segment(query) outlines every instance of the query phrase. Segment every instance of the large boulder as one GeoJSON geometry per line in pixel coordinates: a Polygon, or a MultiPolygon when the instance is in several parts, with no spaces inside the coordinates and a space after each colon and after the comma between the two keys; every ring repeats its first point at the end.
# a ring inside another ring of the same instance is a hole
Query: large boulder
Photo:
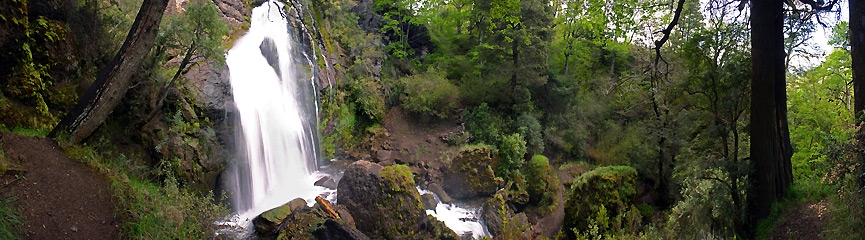
{"type": "Polygon", "coordinates": [[[338,185],[337,202],[348,209],[353,215],[357,229],[373,239],[458,239],[457,235],[441,222],[427,215],[421,201],[420,195],[416,189],[412,173],[406,165],[394,165],[386,167],[367,161],[358,161],[348,166],[338,185]]]}
{"type": "Polygon", "coordinates": [[[565,216],[563,228],[571,240],[577,236],[571,229],[581,232],[587,231],[592,223],[598,226],[598,234],[603,234],[610,230],[621,229],[624,223],[616,216],[623,215],[633,207],[631,200],[636,194],[636,181],[637,173],[634,168],[627,166],[613,166],[609,167],[600,167],[585,173],[578,177],[572,186],[565,203],[565,216]]]}
{"type": "Polygon", "coordinates": [[[297,198],[285,204],[267,211],[266,211],[253,219],[253,225],[256,232],[260,234],[266,234],[274,232],[277,228],[279,224],[281,224],[286,217],[290,216],[293,211],[307,206],[305,199],[297,198]]]}
{"type": "Polygon", "coordinates": [[[454,159],[446,171],[443,187],[450,197],[457,199],[467,200],[482,197],[488,197],[493,195],[502,183],[502,179],[496,177],[493,169],[497,168],[499,163],[498,159],[490,148],[482,146],[472,147],[462,149],[454,159]]]}

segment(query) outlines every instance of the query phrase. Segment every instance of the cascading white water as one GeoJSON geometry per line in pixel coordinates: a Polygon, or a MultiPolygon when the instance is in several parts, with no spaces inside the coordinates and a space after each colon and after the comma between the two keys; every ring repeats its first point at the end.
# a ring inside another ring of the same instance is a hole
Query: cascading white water
{"type": "MultiPolygon", "coordinates": [[[[248,32],[241,38],[237,40],[226,56],[226,64],[229,69],[234,98],[240,122],[240,129],[237,129],[238,157],[230,163],[225,175],[227,179],[226,185],[235,214],[225,221],[218,221],[217,224],[224,226],[217,234],[232,234],[239,238],[248,237],[251,221],[255,217],[265,211],[282,205],[295,198],[303,198],[310,204],[317,195],[328,195],[332,202],[335,196],[335,190],[314,186],[316,180],[328,174],[317,171],[316,129],[317,125],[313,79],[302,75],[297,62],[309,63],[305,58],[298,59],[289,33],[288,22],[282,12],[283,4],[275,0],[271,0],[252,10],[251,23],[248,32]]],[[[445,222],[447,226],[461,234],[471,232],[474,237],[489,235],[478,218],[476,209],[465,209],[449,204],[440,204],[438,209],[427,212],[445,222]]],[[[338,175],[338,169],[329,171],[338,175]]]]}
{"type": "Polygon", "coordinates": [[[235,43],[226,56],[226,63],[229,69],[232,88],[240,122],[238,134],[238,157],[227,169],[228,187],[232,205],[237,215],[236,223],[242,226],[261,212],[281,205],[294,198],[311,199],[323,192],[323,188],[314,186],[316,165],[315,132],[316,122],[314,108],[310,109],[309,98],[302,95],[314,93],[311,89],[311,78],[301,77],[293,57],[293,43],[289,36],[288,23],[281,10],[284,5],[276,1],[271,1],[253,9],[250,27],[247,33],[235,43]]]}

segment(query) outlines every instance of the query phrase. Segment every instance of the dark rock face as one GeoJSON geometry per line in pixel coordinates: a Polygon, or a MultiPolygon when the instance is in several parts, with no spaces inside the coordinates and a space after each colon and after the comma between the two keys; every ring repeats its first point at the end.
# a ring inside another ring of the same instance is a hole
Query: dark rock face
{"type": "Polygon", "coordinates": [[[493,169],[498,168],[498,159],[493,153],[491,149],[484,147],[477,147],[462,150],[453,160],[451,166],[447,169],[443,185],[444,189],[452,198],[459,199],[471,199],[481,197],[488,197],[495,193],[497,189],[502,182],[501,178],[496,178],[493,169]]]}
{"type": "Polygon", "coordinates": [[[359,161],[350,165],[346,170],[338,185],[339,194],[337,198],[340,205],[345,206],[352,214],[355,219],[357,228],[372,239],[458,239],[457,235],[442,223],[426,214],[415,186],[412,174],[408,167],[403,165],[394,165],[386,167],[367,161],[359,161]]]}
{"type": "Polygon", "coordinates": [[[359,231],[338,221],[331,219],[326,219],[324,223],[315,229],[314,229],[312,234],[319,240],[366,240],[371,239],[359,231]]]}
{"type": "Polygon", "coordinates": [[[336,189],[337,187],[337,183],[331,178],[326,176],[324,177],[323,177],[314,183],[315,186],[319,186],[331,189],[336,189]]]}

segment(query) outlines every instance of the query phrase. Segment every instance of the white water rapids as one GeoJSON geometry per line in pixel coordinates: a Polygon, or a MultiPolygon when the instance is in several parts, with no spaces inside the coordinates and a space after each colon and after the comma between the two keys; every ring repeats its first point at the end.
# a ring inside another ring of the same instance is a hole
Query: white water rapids
{"type": "MultiPolygon", "coordinates": [[[[282,205],[295,198],[304,198],[311,206],[316,196],[323,195],[334,202],[335,190],[314,186],[314,182],[327,174],[319,171],[317,164],[317,125],[315,99],[314,79],[306,76],[302,70],[309,61],[294,51],[294,40],[290,38],[287,20],[281,11],[284,4],[271,0],[252,10],[251,21],[248,32],[236,42],[226,55],[226,63],[229,69],[234,98],[240,122],[238,133],[238,157],[230,163],[225,175],[227,179],[226,188],[229,192],[232,207],[235,212],[228,220],[216,223],[228,228],[238,228],[234,230],[220,230],[219,235],[230,234],[240,238],[248,237],[251,231],[251,220],[263,212],[282,205]]],[[[444,209],[428,212],[436,216],[459,234],[473,231],[475,237],[482,236],[485,232],[477,219],[477,210],[470,210],[451,205],[438,204],[444,209]],[[467,217],[476,219],[468,222],[464,221],[467,217]]]]}

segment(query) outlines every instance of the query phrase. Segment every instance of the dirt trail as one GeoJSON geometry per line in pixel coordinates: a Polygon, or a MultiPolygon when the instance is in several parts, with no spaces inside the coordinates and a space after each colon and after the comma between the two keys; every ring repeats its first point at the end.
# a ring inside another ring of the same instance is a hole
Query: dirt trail
{"type": "Polygon", "coordinates": [[[559,188],[557,193],[558,197],[557,206],[555,210],[555,214],[550,214],[543,218],[541,218],[535,226],[536,228],[540,228],[541,232],[545,237],[550,238],[554,238],[561,228],[562,227],[565,214],[564,210],[565,194],[565,187],[563,184],[565,177],[568,173],[562,170],[556,170],[556,174],[557,174],[560,180],[559,188]]]}
{"type": "Polygon", "coordinates": [[[779,240],[780,239],[802,239],[817,240],[826,238],[826,233],[824,223],[829,218],[825,199],[815,203],[804,203],[785,213],[780,218],[782,222],[774,231],[771,236],[771,239],[779,240]]]}
{"type": "Polygon", "coordinates": [[[114,217],[114,207],[112,203],[107,181],[88,167],[69,158],[54,141],[48,139],[27,137],[9,133],[0,133],[0,145],[4,148],[7,158],[14,162],[19,162],[25,172],[17,176],[2,176],[0,194],[16,198],[25,222],[26,231],[22,237],[26,239],[117,239],[119,219],[114,217]]]}

